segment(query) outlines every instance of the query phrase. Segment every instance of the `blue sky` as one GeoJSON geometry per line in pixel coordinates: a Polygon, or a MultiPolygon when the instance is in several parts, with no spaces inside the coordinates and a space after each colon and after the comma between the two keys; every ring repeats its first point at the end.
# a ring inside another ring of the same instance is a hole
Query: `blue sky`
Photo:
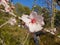
{"type": "MultiPolygon", "coordinates": [[[[14,4],[18,2],[23,5],[28,6],[30,8],[32,8],[34,0],[13,0],[13,2],[14,4]]],[[[44,0],[37,0],[36,3],[37,4],[41,6],[45,6],[45,3],[44,5],[45,1],[46,0],[42,1],[44,0]]]]}
{"type": "MultiPolygon", "coordinates": [[[[14,4],[19,3],[25,6],[27,6],[31,9],[33,5],[34,0],[13,0],[13,2],[14,4]]],[[[47,5],[46,4],[46,0],[37,0],[36,3],[37,4],[41,6],[42,7],[46,7],[47,5]]],[[[60,10],[60,6],[56,6],[58,7],[56,8],[60,10]]]]}

